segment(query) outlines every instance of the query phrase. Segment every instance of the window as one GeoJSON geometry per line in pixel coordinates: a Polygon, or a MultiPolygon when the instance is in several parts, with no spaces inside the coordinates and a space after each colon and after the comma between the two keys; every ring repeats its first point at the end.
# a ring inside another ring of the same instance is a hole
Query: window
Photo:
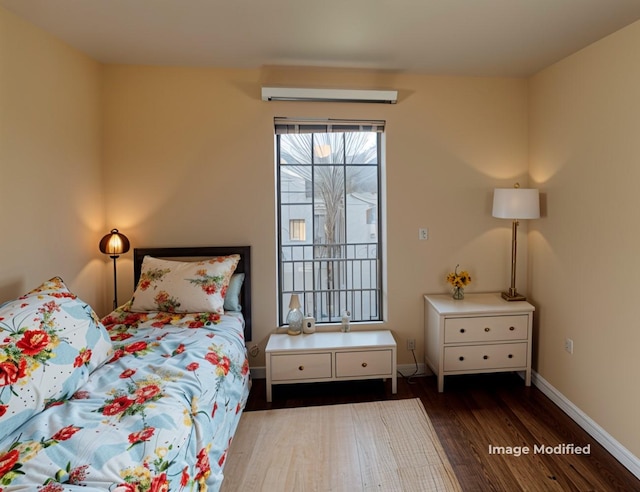
{"type": "Polygon", "coordinates": [[[306,238],[306,224],[305,219],[289,219],[289,235],[290,241],[304,241],[306,238]]]}
{"type": "Polygon", "coordinates": [[[380,212],[382,145],[384,122],[378,121],[363,122],[328,120],[295,121],[283,118],[275,118],[278,201],[278,256],[279,324],[284,325],[291,293],[298,293],[305,314],[311,314],[318,323],[339,322],[343,311],[349,311],[353,322],[382,320],[382,249],[380,212]]]}

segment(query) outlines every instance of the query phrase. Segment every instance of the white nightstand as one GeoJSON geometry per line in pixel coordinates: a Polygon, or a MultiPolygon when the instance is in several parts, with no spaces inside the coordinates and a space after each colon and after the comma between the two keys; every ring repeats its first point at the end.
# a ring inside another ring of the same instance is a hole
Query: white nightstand
{"type": "Polygon", "coordinates": [[[525,385],[530,386],[531,380],[532,325],[534,306],[525,301],[505,301],[498,292],[489,294],[466,294],[464,300],[453,300],[450,295],[425,295],[425,362],[438,377],[438,391],[442,393],[445,375],[515,371],[525,371],[525,385]]]}
{"type": "Polygon", "coordinates": [[[330,381],[392,378],[392,393],[397,393],[397,345],[389,329],[377,331],[323,332],[293,336],[285,334],[271,334],[265,350],[266,358],[266,395],[268,403],[272,401],[272,385],[330,381]]]}

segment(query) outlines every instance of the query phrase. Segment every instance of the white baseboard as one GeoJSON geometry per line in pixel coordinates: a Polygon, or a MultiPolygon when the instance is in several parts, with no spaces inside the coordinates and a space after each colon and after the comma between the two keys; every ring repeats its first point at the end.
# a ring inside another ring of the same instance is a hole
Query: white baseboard
{"type": "MultiPolygon", "coordinates": [[[[405,377],[409,377],[413,375],[419,376],[432,375],[431,371],[426,368],[424,363],[417,365],[418,370],[416,374],[416,364],[406,364],[398,365],[397,369],[400,374],[405,377]]],[[[251,367],[251,375],[252,379],[266,379],[266,368],[263,366],[259,367],[251,367]]]]}
{"type": "Polygon", "coordinates": [[[599,443],[633,474],[640,479],[640,459],[634,455],[608,433],[541,376],[533,371],[532,376],[533,384],[590,435],[599,443]]]}
{"type": "Polygon", "coordinates": [[[397,366],[397,370],[402,376],[406,377],[410,377],[414,375],[417,377],[420,376],[428,376],[434,374],[428,369],[424,363],[419,363],[416,368],[416,364],[403,364],[397,366]]]}
{"type": "Polygon", "coordinates": [[[266,379],[266,369],[264,366],[258,367],[252,367],[254,366],[250,367],[250,371],[252,379],[266,379]]]}

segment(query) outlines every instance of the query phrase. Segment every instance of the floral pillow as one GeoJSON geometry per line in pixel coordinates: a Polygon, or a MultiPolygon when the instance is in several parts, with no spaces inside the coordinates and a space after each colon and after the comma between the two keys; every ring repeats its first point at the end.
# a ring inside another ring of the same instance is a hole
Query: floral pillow
{"type": "Polygon", "coordinates": [[[157,311],[177,313],[189,313],[210,312],[223,314],[224,301],[231,277],[235,270],[240,259],[240,255],[229,255],[192,262],[185,262],[160,259],[148,256],[143,259],[140,278],[132,299],[130,310],[136,312],[152,312],[157,311]]]}
{"type": "Polygon", "coordinates": [[[60,278],[55,277],[23,296],[0,306],[0,440],[48,405],[69,397],[87,380],[90,373],[111,357],[112,346],[108,333],[92,309],[68,290],[60,278]]]}

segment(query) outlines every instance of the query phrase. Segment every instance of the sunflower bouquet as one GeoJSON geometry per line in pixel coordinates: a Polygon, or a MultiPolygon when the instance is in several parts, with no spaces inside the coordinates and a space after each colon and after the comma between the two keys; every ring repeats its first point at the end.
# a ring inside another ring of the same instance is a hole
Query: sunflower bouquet
{"type": "Polygon", "coordinates": [[[447,275],[447,282],[453,286],[453,299],[464,299],[464,288],[471,283],[471,277],[469,273],[465,270],[458,272],[459,265],[456,265],[455,270],[447,275]]]}

